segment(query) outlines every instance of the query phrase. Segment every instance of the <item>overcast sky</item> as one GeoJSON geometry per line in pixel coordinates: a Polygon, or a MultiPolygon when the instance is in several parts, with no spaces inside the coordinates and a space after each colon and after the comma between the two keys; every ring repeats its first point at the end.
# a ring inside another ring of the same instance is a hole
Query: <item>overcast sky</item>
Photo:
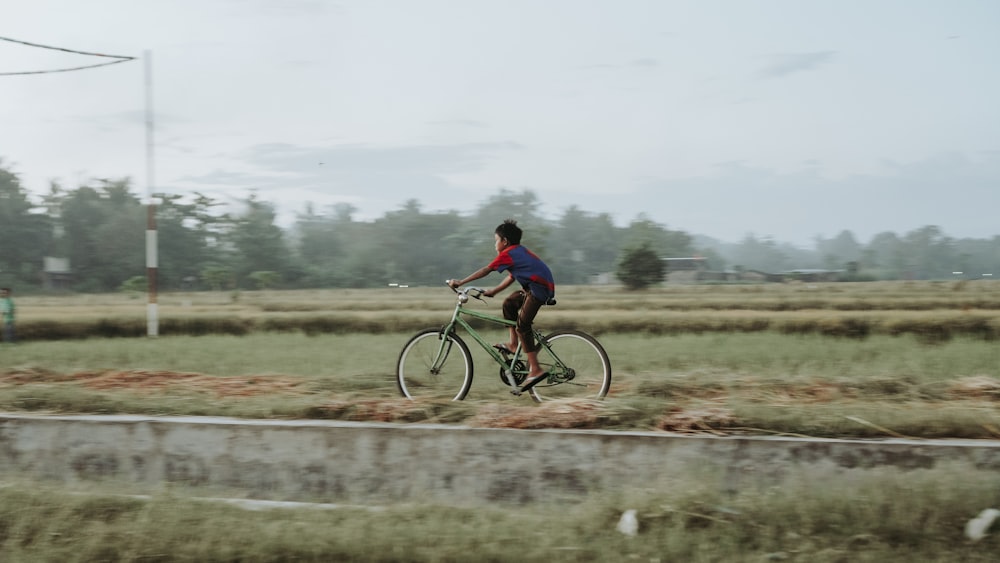
{"type": "MultiPolygon", "coordinates": [[[[734,242],[750,233],[800,245],[850,229],[863,243],[884,230],[901,234],[926,225],[939,225],[949,236],[987,238],[1000,233],[1000,2],[992,0],[506,0],[1,0],[0,37],[84,51],[139,57],[134,61],[83,71],[0,77],[0,157],[32,193],[43,193],[53,179],[71,189],[94,178],[132,177],[138,194],[146,194],[144,51],[151,51],[155,116],[154,191],[188,194],[198,191],[230,203],[255,193],[277,205],[286,224],[311,201],[320,211],[341,201],[356,206],[356,219],[373,219],[416,198],[426,211],[472,211],[501,188],[535,191],[544,217],[556,219],[573,203],[589,213],[609,212],[622,227],[640,214],[672,228],[734,242]]],[[[57,69],[110,61],[0,41],[0,73],[57,69]]]]}

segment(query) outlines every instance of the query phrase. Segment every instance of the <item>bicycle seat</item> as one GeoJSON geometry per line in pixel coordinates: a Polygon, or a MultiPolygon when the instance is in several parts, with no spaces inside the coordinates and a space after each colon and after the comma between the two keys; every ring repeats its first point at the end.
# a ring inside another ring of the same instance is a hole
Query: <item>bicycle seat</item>
{"type": "Polygon", "coordinates": [[[557,302],[555,298],[549,298],[545,303],[545,305],[554,306],[555,306],[557,302]]]}

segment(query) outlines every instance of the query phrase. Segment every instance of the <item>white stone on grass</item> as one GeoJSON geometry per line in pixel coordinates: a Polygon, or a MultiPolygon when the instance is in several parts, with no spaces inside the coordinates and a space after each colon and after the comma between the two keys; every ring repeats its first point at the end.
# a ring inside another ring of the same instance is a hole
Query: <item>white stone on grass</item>
{"type": "Polygon", "coordinates": [[[968,538],[974,541],[982,539],[986,534],[986,532],[997,518],[1000,517],[1000,510],[990,508],[982,511],[977,517],[970,520],[965,527],[965,533],[968,538]]]}
{"type": "Polygon", "coordinates": [[[637,535],[639,524],[636,515],[637,511],[634,509],[627,509],[622,515],[617,525],[617,530],[621,533],[628,536],[633,536],[637,535]]]}

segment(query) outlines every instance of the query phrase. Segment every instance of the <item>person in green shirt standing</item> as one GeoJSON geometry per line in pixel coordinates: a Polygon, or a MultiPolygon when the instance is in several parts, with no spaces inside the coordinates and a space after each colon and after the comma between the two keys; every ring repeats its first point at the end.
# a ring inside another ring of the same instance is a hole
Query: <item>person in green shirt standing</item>
{"type": "Polygon", "coordinates": [[[12,344],[16,341],[15,327],[16,311],[10,288],[0,288],[0,318],[2,318],[3,328],[3,341],[12,344]]]}

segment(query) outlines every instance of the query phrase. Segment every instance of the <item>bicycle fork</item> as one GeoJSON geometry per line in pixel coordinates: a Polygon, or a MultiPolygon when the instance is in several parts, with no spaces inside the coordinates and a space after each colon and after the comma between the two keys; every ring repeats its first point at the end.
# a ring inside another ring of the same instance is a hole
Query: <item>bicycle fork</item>
{"type": "Polygon", "coordinates": [[[431,374],[439,376],[441,368],[444,364],[450,352],[452,345],[452,340],[448,337],[455,331],[450,324],[439,332],[439,345],[437,353],[431,365],[430,370],[431,374]]]}

